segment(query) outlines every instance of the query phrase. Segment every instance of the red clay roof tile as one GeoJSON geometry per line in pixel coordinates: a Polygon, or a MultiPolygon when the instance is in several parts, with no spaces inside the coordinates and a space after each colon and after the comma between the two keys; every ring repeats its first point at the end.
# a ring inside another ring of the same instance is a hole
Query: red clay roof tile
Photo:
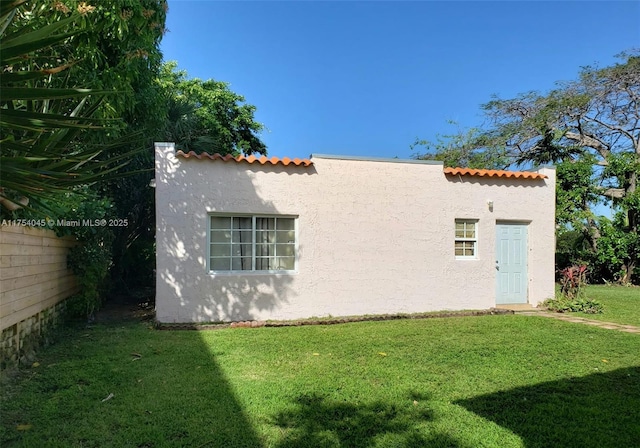
{"type": "Polygon", "coordinates": [[[265,156],[257,157],[253,155],[247,156],[240,155],[235,157],[231,155],[211,154],[205,152],[200,154],[197,154],[193,151],[186,153],[179,149],[176,153],[176,157],[191,158],[196,158],[200,160],[206,159],[215,160],[221,160],[225,162],[234,161],[238,163],[243,162],[251,163],[270,164],[275,165],[280,164],[286,166],[292,164],[296,166],[309,166],[314,164],[310,159],[291,159],[287,157],[281,159],[274,157],[269,158],[265,156]]]}
{"type": "Polygon", "coordinates": [[[548,177],[541,173],[521,171],[522,172],[515,171],[495,170],[460,168],[445,167],[444,170],[444,174],[453,175],[460,175],[486,177],[503,177],[512,178],[535,179],[543,179],[548,177]]]}

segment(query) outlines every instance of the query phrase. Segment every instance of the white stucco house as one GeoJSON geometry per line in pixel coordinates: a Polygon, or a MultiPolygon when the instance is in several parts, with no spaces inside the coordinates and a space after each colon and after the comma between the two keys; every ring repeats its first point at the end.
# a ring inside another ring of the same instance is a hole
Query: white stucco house
{"type": "Polygon", "coordinates": [[[534,305],[554,295],[554,257],[555,169],[546,167],[535,172],[522,172],[444,168],[441,162],[314,155],[309,159],[238,157],[177,152],[173,143],[156,143],[157,282],[156,318],[161,323],[296,319],[309,317],[488,309],[502,304],[527,303],[534,305]]]}

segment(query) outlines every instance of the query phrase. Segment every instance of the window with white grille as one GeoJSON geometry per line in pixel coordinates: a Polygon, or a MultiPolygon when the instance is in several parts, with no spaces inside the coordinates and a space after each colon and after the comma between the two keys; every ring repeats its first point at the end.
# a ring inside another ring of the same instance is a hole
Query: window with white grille
{"type": "Polygon", "coordinates": [[[477,221],[471,220],[461,220],[455,219],[455,255],[456,259],[473,259],[477,258],[477,221]]]}
{"type": "Polygon", "coordinates": [[[211,215],[209,226],[209,271],[294,271],[296,267],[296,219],[291,217],[267,216],[249,216],[211,215]]]}

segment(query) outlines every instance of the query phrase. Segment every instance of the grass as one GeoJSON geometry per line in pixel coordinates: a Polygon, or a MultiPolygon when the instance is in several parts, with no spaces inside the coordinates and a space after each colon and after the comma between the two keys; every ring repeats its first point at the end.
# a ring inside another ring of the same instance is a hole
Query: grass
{"type": "Polygon", "coordinates": [[[604,306],[604,313],[600,314],[595,314],[575,313],[575,315],[591,319],[611,322],[628,325],[640,326],[640,287],[628,287],[613,285],[588,285],[586,288],[586,297],[601,302],[604,306]]]}
{"type": "Polygon", "coordinates": [[[36,366],[22,370],[17,378],[4,386],[1,402],[0,446],[5,447],[408,447],[606,447],[637,446],[640,439],[640,336],[532,316],[507,315],[356,323],[339,325],[202,331],[158,331],[143,323],[135,322],[69,328],[58,343],[43,350],[36,366]]]}

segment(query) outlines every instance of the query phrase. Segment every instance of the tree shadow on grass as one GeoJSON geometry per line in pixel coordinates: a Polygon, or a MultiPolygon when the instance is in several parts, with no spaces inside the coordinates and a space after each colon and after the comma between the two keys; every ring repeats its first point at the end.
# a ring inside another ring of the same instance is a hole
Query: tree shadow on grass
{"type": "Polygon", "coordinates": [[[220,365],[219,359],[225,360],[228,355],[224,350],[213,351],[211,345],[203,341],[202,334],[194,331],[154,331],[143,323],[110,321],[92,326],[81,325],[65,327],[65,337],[39,354],[39,366],[24,371],[23,380],[15,384],[15,392],[8,401],[4,396],[0,403],[0,446],[68,447],[75,446],[100,447],[237,447],[258,448],[265,445],[220,365]]]}
{"type": "Polygon", "coordinates": [[[598,373],[578,378],[571,378],[503,391],[454,402],[468,410],[511,430],[522,438],[526,447],[564,447],[597,448],[640,447],[640,367],[631,367],[604,373],[598,373]]]}
{"type": "Polygon", "coordinates": [[[294,406],[277,414],[273,419],[273,423],[282,429],[285,435],[283,439],[276,447],[281,448],[316,447],[342,447],[361,448],[370,447],[381,443],[385,446],[406,447],[458,447],[459,445],[447,435],[439,434],[426,436],[418,427],[423,423],[434,420],[433,413],[424,405],[426,398],[412,395],[411,398],[420,398],[420,404],[411,404],[411,400],[405,400],[403,405],[379,401],[366,404],[347,402],[325,398],[318,394],[304,394],[294,400],[294,406]]]}

